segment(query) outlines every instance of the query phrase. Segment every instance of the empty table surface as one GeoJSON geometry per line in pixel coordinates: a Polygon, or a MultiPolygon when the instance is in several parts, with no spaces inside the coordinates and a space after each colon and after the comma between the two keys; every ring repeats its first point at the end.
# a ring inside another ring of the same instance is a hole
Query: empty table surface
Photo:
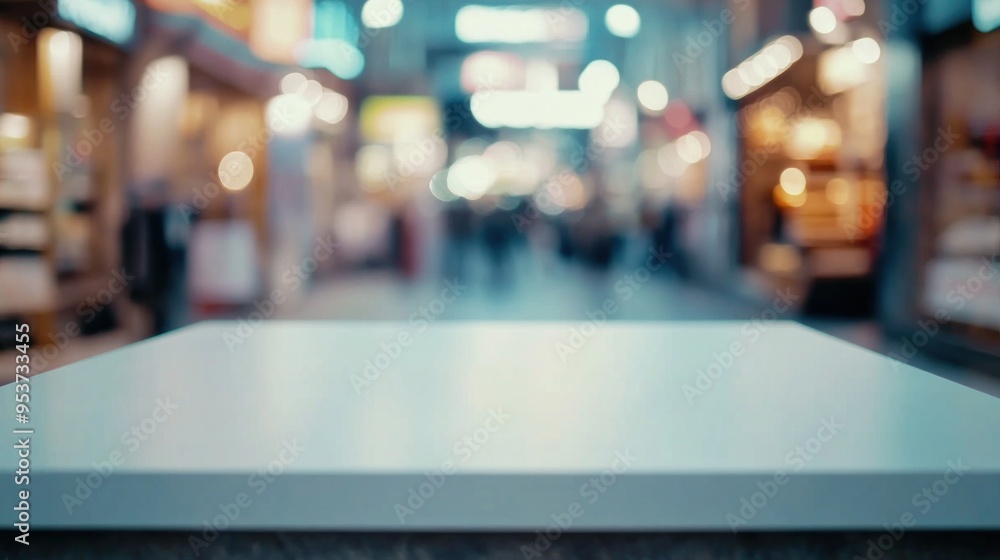
{"type": "MultiPolygon", "coordinates": [[[[789,322],[567,323],[408,323],[325,322],[203,323],[31,378],[31,502],[33,527],[200,529],[211,523],[246,529],[519,530],[562,525],[568,530],[717,530],[876,529],[910,519],[917,528],[1000,528],[1000,400],[789,322]]],[[[4,472],[16,471],[13,405],[3,419],[10,443],[0,459],[4,472]]],[[[14,385],[0,387],[0,399],[13,404],[14,385]]],[[[14,486],[0,488],[4,504],[15,503],[14,486]]]]}

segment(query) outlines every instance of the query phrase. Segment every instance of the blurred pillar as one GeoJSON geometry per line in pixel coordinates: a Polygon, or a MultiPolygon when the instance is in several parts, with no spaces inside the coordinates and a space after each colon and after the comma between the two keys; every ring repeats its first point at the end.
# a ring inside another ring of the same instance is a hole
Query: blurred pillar
{"type": "Polygon", "coordinates": [[[903,164],[921,151],[924,119],[921,109],[922,101],[922,63],[918,33],[924,4],[911,0],[887,0],[882,3],[881,21],[892,21],[893,25],[886,28],[887,84],[887,143],[885,153],[886,178],[893,201],[886,205],[882,258],[880,266],[877,312],[885,328],[891,332],[907,332],[918,319],[915,315],[918,285],[912,280],[918,277],[920,180],[903,172],[903,164]],[[891,14],[901,12],[913,15],[893,21],[891,14]],[[913,4],[919,4],[915,13],[913,4]]]}
{"type": "Polygon", "coordinates": [[[296,64],[295,52],[296,47],[301,41],[310,37],[310,31],[313,15],[312,0],[255,0],[251,5],[252,13],[249,34],[250,49],[261,59],[284,64],[296,64]]]}
{"type": "MultiPolygon", "coordinates": [[[[311,185],[309,158],[312,153],[312,131],[309,126],[312,116],[312,107],[298,95],[281,95],[268,102],[266,121],[274,136],[267,149],[267,202],[268,242],[270,253],[265,277],[270,289],[289,284],[289,271],[301,277],[309,278],[321,262],[307,262],[321,242],[313,237],[312,211],[310,207],[311,185]]],[[[296,300],[301,290],[286,294],[289,300],[296,300]]],[[[291,286],[301,286],[302,283],[292,281],[291,286]]]]}
{"type": "Polygon", "coordinates": [[[125,173],[127,189],[141,200],[150,197],[165,200],[169,193],[149,193],[150,185],[167,183],[176,169],[174,162],[181,136],[181,125],[188,88],[188,62],[180,55],[195,38],[195,29],[173,34],[148,27],[141,43],[128,59],[128,67],[121,84],[123,96],[113,109],[117,117],[129,121],[125,151],[125,173]]]}
{"type": "MultiPolygon", "coordinates": [[[[136,86],[132,89],[134,102],[133,115],[131,122],[131,135],[129,164],[131,168],[131,175],[138,186],[170,179],[175,169],[181,135],[181,124],[188,90],[188,67],[185,58],[175,55],[155,59],[145,69],[136,86]]],[[[119,105],[120,111],[126,111],[125,106],[119,105]]]]}
{"type": "Polygon", "coordinates": [[[690,100],[692,109],[702,122],[704,130],[713,143],[709,157],[703,204],[691,210],[690,220],[692,224],[685,241],[690,253],[691,272],[703,281],[721,287],[727,287],[736,277],[739,222],[739,197],[730,195],[727,189],[718,187],[726,181],[734,167],[739,165],[734,103],[724,96],[721,86],[722,76],[739,56],[731,53],[732,36],[737,29],[745,29],[744,22],[748,19],[756,21],[758,14],[756,0],[725,0],[701,5],[698,16],[684,32],[685,43],[675,47],[689,56],[699,53],[693,62],[684,66],[681,75],[685,80],[697,80],[698,84],[688,84],[685,98],[690,100]],[[697,41],[700,34],[712,33],[713,29],[718,29],[718,35],[705,46],[705,40],[698,44],[704,48],[704,52],[690,51],[688,36],[697,41]]]}
{"type": "MultiPolygon", "coordinates": [[[[192,29],[169,33],[145,24],[133,49],[126,59],[126,67],[119,81],[119,95],[111,107],[113,118],[125,122],[123,140],[117,147],[122,163],[123,191],[120,196],[122,215],[120,219],[123,235],[121,241],[125,242],[133,232],[131,228],[142,223],[140,208],[166,208],[170,203],[170,182],[179,167],[175,164],[181,139],[181,116],[188,91],[188,68],[186,60],[179,56],[194,39],[196,31],[192,29]]],[[[130,298],[122,298],[120,310],[122,322],[126,331],[147,333],[156,328],[157,314],[147,307],[134,304],[130,298]]],[[[123,262],[128,262],[130,250],[126,245],[121,249],[123,262]]],[[[179,289],[177,277],[173,277],[168,281],[171,289],[179,289]]],[[[169,322],[160,313],[159,322],[169,322]]],[[[131,251],[133,255],[145,253],[131,251]]]]}

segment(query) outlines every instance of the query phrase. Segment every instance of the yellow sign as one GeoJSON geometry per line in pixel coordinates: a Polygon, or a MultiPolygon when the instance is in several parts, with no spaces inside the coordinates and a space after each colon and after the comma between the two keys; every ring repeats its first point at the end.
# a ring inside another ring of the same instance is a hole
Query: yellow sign
{"type": "Polygon", "coordinates": [[[245,40],[248,38],[252,16],[252,0],[147,0],[148,4],[155,10],[170,13],[194,14],[232,34],[245,40]]]}
{"type": "Polygon", "coordinates": [[[366,99],[360,109],[360,129],[363,136],[368,142],[398,143],[415,141],[430,137],[441,124],[441,116],[437,102],[432,97],[414,96],[371,96],[366,99]]]}

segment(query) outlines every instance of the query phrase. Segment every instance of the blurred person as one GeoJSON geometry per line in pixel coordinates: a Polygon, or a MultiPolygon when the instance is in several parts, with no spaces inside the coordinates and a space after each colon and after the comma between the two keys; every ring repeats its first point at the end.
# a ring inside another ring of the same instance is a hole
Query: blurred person
{"type": "Polygon", "coordinates": [[[511,265],[510,253],[516,231],[510,211],[497,207],[484,217],[482,234],[484,243],[491,267],[491,279],[494,285],[501,285],[509,281],[509,273],[508,269],[511,265]]]}
{"type": "Polygon", "coordinates": [[[617,232],[607,203],[601,196],[595,196],[586,206],[581,219],[577,226],[578,237],[585,256],[586,263],[602,270],[608,270],[614,262],[620,249],[621,239],[617,232]]]}
{"type": "Polygon", "coordinates": [[[460,199],[448,204],[444,213],[445,231],[444,272],[446,276],[462,279],[466,277],[466,270],[471,250],[471,243],[475,228],[473,211],[467,200],[460,199]]]}
{"type": "Polygon", "coordinates": [[[784,210],[769,196],[769,206],[771,210],[771,218],[770,237],[772,242],[785,244],[793,242],[788,230],[787,218],[784,210]]]}
{"type": "Polygon", "coordinates": [[[419,244],[417,219],[414,215],[414,211],[407,205],[394,210],[390,222],[391,265],[406,278],[413,278],[419,273],[419,244]]]}
{"type": "MultiPolygon", "coordinates": [[[[122,229],[122,260],[124,271],[135,279],[130,282],[130,296],[132,300],[147,310],[152,320],[152,335],[161,334],[179,326],[184,306],[184,283],[186,260],[186,227],[184,219],[174,207],[156,198],[143,199],[131,193],[128,215],[122,229]]],[[[166,181],[157,181],[149,191],[162,193],[166,192],[166,181]]]]}
{"type": "Polygon", "coordinates": [[[527,247],[529,243],[532,233],[542,227],[541,213],[533,207],[529,199],[525,197],[514,197],[511,202],[510,218],[513,225],[514,233],[512,238],[514,246],[527,247]]]}
{"type": "Polygon", "coordinates": [[[556,233],[557,241],[557,254],[565,261],[570,261],[578,256],[580,252],[577,242],[578,241],[575,228],[575,216],[564,214],[552,218],[553,227],[556,233]]]}
{"type": "Polygon", "coordinates": [[[662,211],[662,218],[654,233],[654,247],[663,247],[664,252],[671,255],[668,264],[679,277],[688,278],[688,271],[686,265],[686,258],[680,238],[684,228],[685,216],[684,208],[674,202],[669,202],[662,211]]]}

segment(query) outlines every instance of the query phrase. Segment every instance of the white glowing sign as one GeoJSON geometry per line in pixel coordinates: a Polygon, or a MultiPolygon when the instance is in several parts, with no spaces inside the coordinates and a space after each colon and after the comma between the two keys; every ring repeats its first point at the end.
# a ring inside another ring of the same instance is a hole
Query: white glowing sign
{"type": "Polygon", "coordinates": [[[456,16],[455,29],[458,39],[466,43],[535,43],[560,42],[578,42],[584,40],[587,34],[588,22],[586,14],[580,10],[573,8],[498,7],[475,5],[468,5],[460,9],[456,16]]]}
{"type": "Polygon", "coordinates": [[[131,0],[61,0],[58,5],[58,13],[59,17],[85,30],[119,44],[129,43],[134,33],[136,20],[136,9],[131,0]]]}

